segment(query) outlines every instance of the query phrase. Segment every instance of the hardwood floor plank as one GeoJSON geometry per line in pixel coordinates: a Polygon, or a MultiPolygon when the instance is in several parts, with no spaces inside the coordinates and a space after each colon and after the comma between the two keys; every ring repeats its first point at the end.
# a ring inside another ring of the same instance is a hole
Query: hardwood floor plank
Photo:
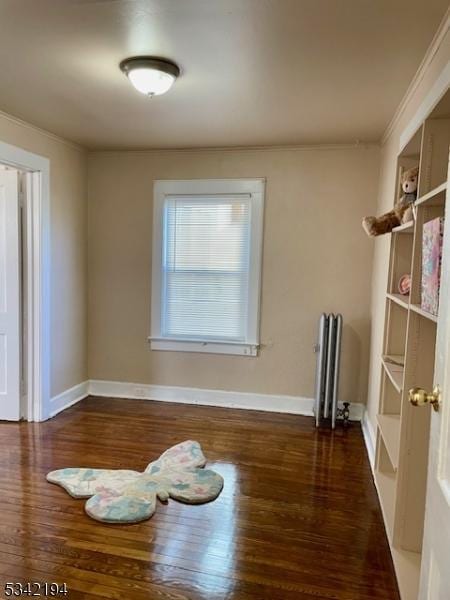
{"type": "Polygon", "coordinates": [[[315,430],[312,419],[290,415],[141,401],[88,398],[44,424],[0,423],[0,565],[0,598],[6,580],[66,580],[73,598],[150,599],[169,600],[395,600],[399,598],[383,524],[359,425],[333,432],[315,430]],[[145,523],[123,526],[94,522],[84,512],[84,501],[71,498],[65,491],[45,481],[46,472],[66,466],[143,469],[169,446],[186,439],[196,439],[201,443],[209,466],[224,476],[224,492],[212,503],[190,507],[171,500],[165,505],[158,503],[155,515],[145,523]]]}

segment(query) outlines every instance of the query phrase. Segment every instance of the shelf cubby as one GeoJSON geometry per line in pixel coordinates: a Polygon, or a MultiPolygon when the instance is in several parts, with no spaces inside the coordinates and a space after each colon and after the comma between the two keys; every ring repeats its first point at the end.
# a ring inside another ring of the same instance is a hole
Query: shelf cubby
{"type": "Polygon", "coordinates": [[[404,297],[399,297],[392,295],[393,299],[388,296],[387,304],[385,334],[385,342],[383,354],[390,355],[405,355],[405,350],[406,338],[408,319],[408,312],[409,304],[407,300],[403,300],[404,297]]]}
{"type": "Polygon", "coordinates": [[[400,415],[392,414],[378,414],[377,419],[378,425],[389,459],[394,471],[396,471],[398,467],[400,439],[400,415]]]}
{"type": "Polygon", "coordinates": [[[417,304],[411,304],[410,307],[411,310],[421,316],[427,319],[436,324],[438,319],[437,315],[433,315],[433,314],[421,308],[421,306],[417,304]]]}
{"type": "Polygon", "coordinates": [[[387,296],[388,299],[394,302],[398,305],[407,310],[408,310],[409,306],[409,295],[403,295],[399,293],[388,293],[387,296]]]}
{"type": "Polygon", "coordinates": [[[392,300],[400,303],[409,302],[409,296],[402,296],[399,292],[399,282],[401,277],[406,274],[411,275],[411,265],[414,242],[414,235],[396,235],[392,237],[392,242],[388,288],[389,296],[392,300]]]}
{"type": "Polygon", "coordinates": [[[376,483],[379,494],[381,507],[389,540],[393,540],[394,530],[395,514],[396,492],[397,482],[396,473],[388,454],[383,437],[378,428],[377,441],[377,463],[378,467],[375,476],[376,483]]]}
{"type": "Polygon", "coordinates": [[[383,367],[392,384],[398,393],[401,393],[403,389],[403,382],[404,368],[403,366],[395,365],[391,363],[388,363],[384,360],[382,360],[383,367]]]}
{"type": "Polygon", "coordinates": [[[382,379],[381,383],[382,387],[383,401],[380,405],[379,412],[381,414],[395,415],[400,416],[401,410],[401,394],[398,389],[394,384],[385,367],[382,361],[382,379]]]}
{"type": "Polygon", "coordinates": [[[421,198],[442,184],[447,180],[448,161],[449,155],[450,125],[450,119],[446,118],[430,118],[425,121],[423,128],[420,159],[421,163],[419,182],[418,197],[421,198]]]}
{"type": "Polygon", "coordinates": [[[447,182],[445,181],[429,192],[418,198],[415,203],[416,207],[422,206],[435,207],[435,206],[442,207],[445,205],[445,201],[447,186],[447,182]]]}

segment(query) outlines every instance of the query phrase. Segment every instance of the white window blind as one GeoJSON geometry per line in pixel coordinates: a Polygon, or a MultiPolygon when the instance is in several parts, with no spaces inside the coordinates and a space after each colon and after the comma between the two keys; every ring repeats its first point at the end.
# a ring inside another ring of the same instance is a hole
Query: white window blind
{"type": "Polygon", "coordinates": [[[162,332],[164,337],[237,341],[245,342],[248,304],[250,223],[250,197],[207,197],[197,198],[168,197],[165,202],[164,213],[163,245],[164,249],[163,272],[162,332]]]}
{"type": "Polygon", "coordinates": [[[152,289],[152,349],[214,352],[255,355],[258,343],[259,308],[262,228],[262,180],[194,180],[190,181],[160,181],[155,184],[155,211],[152,289]]]}

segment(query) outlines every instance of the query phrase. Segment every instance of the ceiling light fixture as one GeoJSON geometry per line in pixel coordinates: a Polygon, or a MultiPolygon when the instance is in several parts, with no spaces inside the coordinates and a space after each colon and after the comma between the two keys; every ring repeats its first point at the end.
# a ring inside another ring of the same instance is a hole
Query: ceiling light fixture
{"type": "Polygon", "coordinates": [[[121,70],[125,73],[132,84],[136,89],[143,94],[150,96],[165,94],[171,87],[180,73],[180,69],[174,62],[156,57],[148,56],[138,56],[125,59],[119,65],[121,70]]]}

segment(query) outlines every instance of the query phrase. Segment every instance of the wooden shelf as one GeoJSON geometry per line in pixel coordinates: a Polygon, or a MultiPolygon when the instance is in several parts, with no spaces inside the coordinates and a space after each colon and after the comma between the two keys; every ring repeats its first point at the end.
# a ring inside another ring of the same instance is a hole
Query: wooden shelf
{"type": "Polygon", "coordinates": [[[375,480],[385,524],[388,537],[392,544],[395,510],[396,488],[396,477],[394,473],[386,473],[379,470],[375,472],[375,480]]]}
{"type": "Polygon", "coordinates": [[[407,296],[397,293],[387,293],[386,296],[388,299],[394,302],[400,306],[406,309],[410,308],[409,307],[409,296],[407,296]]]}
{"type": "Polygon", "coordinates": [[[400,415],[386,415],[378,414],[377,419],[380,432],[383,438],[383,440],[393,468],[396,471],[398,467],[400,438],[400,415]]]}
{"type": "Polygon", "coordinates": [[[413,220],[405,223],[392,229],[392,233],[400,233],[404,234],[407,233],[412,234],[414,231],[414,222],[413,220]]]}
{"type": "Polygon", "coordinates": [[[444,182],[426,194],[416,200],[415,205],[418,206],[426,205],[429,206],[445,206],[445,201],[447,186],[447,182],[444,182]]]}
{"type": "Polygon", "coordinates": [[[437,323],[438,319],[438,317],[421,308],[421,306],[416,304],[411,304],[410,306],[411,310],[429,320],[435,323],[437,323]]]}
{"type": "Polygon", "coordinates": [[[382,363],[386,373],[397,392],[401,394],[403,387],[403,381],[404,367],[390,363],[388,363],[382,358],[382,363]]]}

